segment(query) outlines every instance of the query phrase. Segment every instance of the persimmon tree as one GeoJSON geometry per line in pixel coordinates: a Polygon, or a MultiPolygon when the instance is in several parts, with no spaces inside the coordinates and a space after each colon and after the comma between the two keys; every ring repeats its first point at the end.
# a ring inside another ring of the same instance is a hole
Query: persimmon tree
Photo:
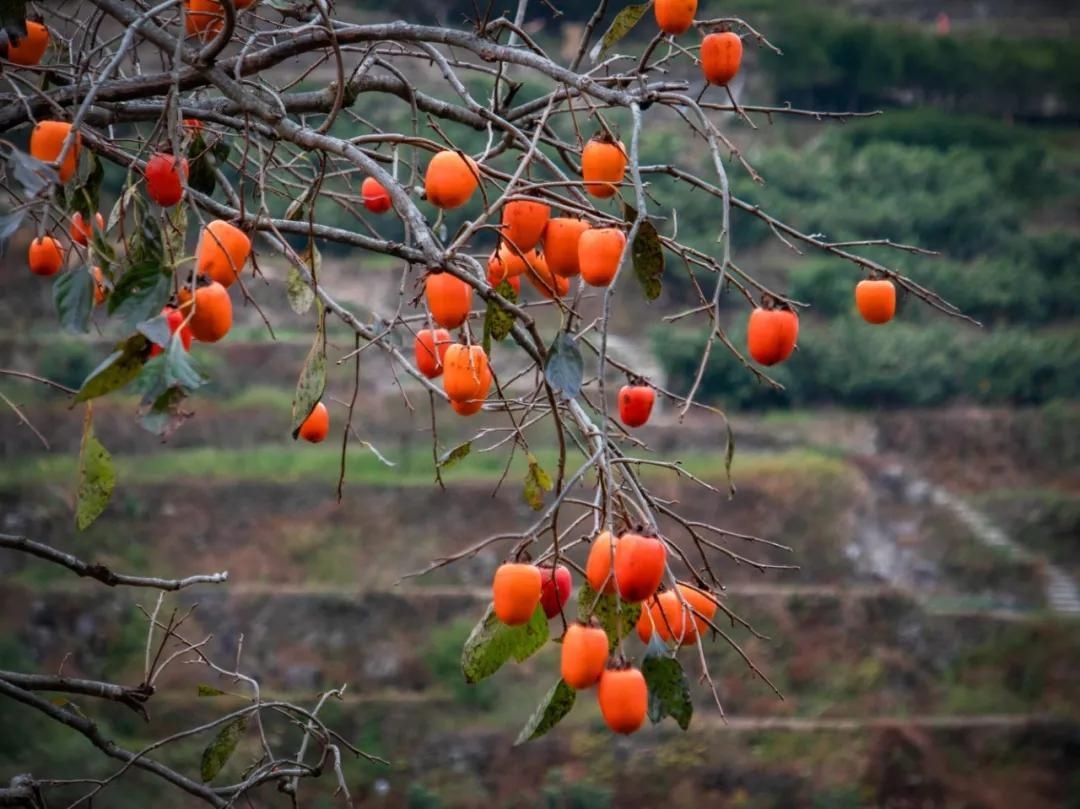
{"type": "MultiPolygon", "coordinates": [[[[493,548],[507,562],[496,571],[492,604],[463,646],[463,674],[472,683],[564,636],[562,673],[521,733],[520,742],[548,731],[571,709],[578,691],[596,684],[603,714],[613,731],[634,732],[646,715],[690,723],[689,675],[703,680],[721,705],[704,649],[707,643],[729,643],[762,681],[772,685],[738,644],[739,633],[758,633],[722,595],[725,565],[792,568],[755,558],[754,547],[791,550],[772,540],[691,519],[649,489],[645,467],[724,495],[673,460],[656,456],[637,434],[659,397],[681,418],[696,408],[714,417],[730,471],[733,441],[724,412],[698,401],[697,390],[713,351],[729,351],[761,384],[777,386],[767,366],[795,359],[799,311],[810,304],[768,287],[734,255],[732,233],[742,220],[760,219],[793,254],[819,250],[848,262],[864,315],[875,324],[892,318],[898,290],[950,316],[964,317],[954,306],[873,256],[888,250],[925,251],[870,234],[866,241],[842,243],[802,231],[730,191],[729,171],[763,182],[769,167],[755,167],[724,131],[728,120],[751,131],[782,115],[841,120],[857,116],[747,103],[732,91],[746,47],[782,58],[763,33],[714,4],[667,0],[615,9],[600,0],[570,58],[555,56],[527,32],[530,17],[559,12],[520,1],[511,17],[488,2],[458,28],[342,21],[328,0],[85,0],[56,7],[9,1],[2,4],[6,59],[0,79],[0,128],[7,202],[0,237],[31,230],[29,271],[51,277],[59,323],[74,333],[95,326],[118,342],[76,391],[19,368],[2,373],[50,385],[86,411],[75,519],[80,531],[100,515],[116,483],[108,453],[93,432],[92,401],[132,385],[143,399],[134,419],[163,438],[182,426],[205,378],[188,355],[192,339],[211,344],[228,336],[235,307],[261,308],[253,280],[281,273],[292,309],[312,320],[313,345],[298,375],[291,422],[281,432],[318,442],[335,430],[348,453],[356,402],[324,402],[328,368],[348,373],[379,352],[428,399],[434,479],[476,450],[526,456],[524,494],[536,517],[511,532],[461,538],[463,549],[409,575],[422,575],[493,548]],[[680,311],[655,310],[657,324],[697,321],[707,326],[697,378],[688,390],[672,391],[611,356],[613,289],[629,285],[653,302],[673,275],[681,275],[695,302],[680,311]],[[384,310],[362,311],[344,304],[321,267],[321,249],[328,245],[391,258],[400,269],[396,300],[384,310]],[[678,121],[708,157],[712,172],[702,177],[679,161],[651,164],[641,161],[643,132],[658,119],[678,121]],[[693,203],[715,210],[715,250],[703,252],[679,236],[677,213],[655,202],[650,185],[662,180],[694,190],[693,203]],[[355,350],[328,358],[327,319],[336,319],[355,335],[355,350]],[[481,416],[471,440],[442,446],[438,424],[481,416]],[[103,212],[101,186],[107,163],[125,176],[116,201],[103,212]],[[729,331],[728,297],[752,310],[746,338],[729,331]],[[559,452],[553,467],[545,470],[532,449],[544,429],[559,452]],[[404,131],[389,131],[374,110],[397,107],[404,131]],[[423,73],[438,92],[417,85],[423,73]]],[[[358,752],[318,720],[318,704],[308,708],[261,699],[257,679],[211,661],[158,603],[149,619],[145,681],[131,688],[52,675],[0,672],[0,692],[79,732],[122,765],[114,777],[91,785],[95,794],[132,766],[142,768],[214,806],[230,806],[268,781],[296,797],[298,780],[329,771],[347,796],[342,752],[358,752]],[[160,669],[178,660],[193,660],[248,686],[250,706],[134,752],[120,749],[87,720],[39,696],[55,690],[145,710],[160,669]],[[214,733],[207,755],[226,754],[247,721],[259,726],[274,717],[304,726],[304,747],[295,755],[270,749],[263,734],[261,762],[240,782],[225,786],[167,768],[153,753],[178,738],[214,733]]],[[[0,544],[106,583],[172,590],[225,580],[225,573],[174,580],[118,575],[27,538],[0,536],[0,544]]],[[[41,806],[53,782],[40,772],[15,779],[7,794],[41,806]]]]}

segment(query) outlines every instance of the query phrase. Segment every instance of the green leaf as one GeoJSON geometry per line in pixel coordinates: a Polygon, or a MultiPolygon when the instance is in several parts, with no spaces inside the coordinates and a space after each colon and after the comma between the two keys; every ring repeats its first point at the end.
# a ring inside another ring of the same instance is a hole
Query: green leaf
{"type": "Polygon", "coordinates": [[[576,691],[560,679],[547,693],[515,740],[514,747],[544,735],[549,731],[571,711],[576,698],[576,691]]]}
{"type": "Polygon", "coordinates": [[[322,397],[325,390],[326,378],[325,329],[325,311],[320,309],[317,328],[313,343],[300,374],[293,401],[291,431],[294,440],[298,437],[300,428],[322,397]]]}
{"type": "MultiPolygon", "coordinates": [[[[483,330],[483,339],[482,344],[485,352],[489,354],[492,340],[501,341],[509,335],[512,329],[514,321],[514,315],[494,303],[489,302],[486,309],[483,330]]],[[[494,290],[509,302],[517,303],[517,295],[508,280],[503,279],[494,290]]]]}
{"type": "Polygon", "coordinates": [[[144,259],[126,267],[117,280],[108,302],[109,313],[127,325],[131,326],[158,315],[167,302],[171,293],[171,275],[163,271],[162,263],[149,259],[144,259]]]}
{"type": "Polygon", "coordinates": [[[191,143],[190,154],[192,155],[188,185],[195,190],[207,195],[212,195],[216,186],[216,176],[214,170],[216,160],[212,151],[208,148],[201,132],[195,135],[191,143]]]}
{"type": "Polygon", "coordinates": [[[667,716],[671,716],[684,731],[688,729],[693,713],[693,709],[688,680],[678,659],[665,655],[646,654],[642,664],[642,671],[648,688],[649,698],[649,715],[652,722],[657,723],[667,716]]]}
{"type": "Polygon", "coordinates": [[[126,385],[139,376],[151,344],[143,334],[135,334],[118,344],[115,351],[106,358],[98,367],[94,369],[82,384],[75,399],[75,404],[102,396],[126,385]]]}
{"type": "Polygon", "coordinates": [[[583,377],[584,362],[575,340],[568,332],[559,332],[549,350],[545,366],[545,378],[550,386],[557,392],[561,392],[567,399],[573,399],[580,394],[583,377]]]}
{"type": "Polygon", "coordinates": [[[596,62],[600,60],[606,52],[629,33],[651,7],[651,1],[640,4],[627,6],[617,14],[599,42],[595,45],[590,54],[592,61],[596,62]]]}
{"type": "Polygon", "coordinates": [[[100,190],[104,174],[103,166],[96,154],[90,151],[88,161],[90,169],[84,182],[79,186],[71,190],[70,195],[66,202],[66,208],[71,213],[80,212],[86,221],[92,223],[95,214],[99,212],[100,196],[100,190]]]}
{"type": "Polygon", "coordinates": [[[165,440],[189,418],[195,414],[182,408],[182,404],[187,399],[187,393],[181,388],[174,387],[165,389],[157,398],[143,400],[138,412],[139,423],[147,431],[165,440]]]}
{"type": "Polygon", "coordinates": [[[200,770],[201,780],[205,783],[210,781],[217,776],[234,752],[246,727],[246,717],[239,717],[232,720],[223,726],[212,743],[203,751],[200,770]]]}
{"type": "Polygon", "coordinates": [[[455,447],[444,454],[438,460],[438,467],[441,469],[449,469],[463,459],[468,456],[471,450],[471,442],[466,442],[455,447]]]}
{"type": "Polygon", "coordinates": [[[301,275],[298,269],[294,266],[289,268],[286,284],[287,297],[292,310],[298,314],[304,314],[309,310],[314,300],[314,292],[301,275]]]}
{"type": "Polygon", "coordinates": [[[474,684],[492,675],[511,658],[521,663],[541,648],[549,637],[548,624],[543,608],[539,605],[528,623],[520,626],[510,627],[501,623],[495,615],[493,607],[489,605],[484,615],[472,630],[463,647],[461,664],[464,677],[467,683],[474,684]]]}
{"type": "Polygon", "coordinates": [[[627,636],[634,629],[642,611],[642,604],[622,602],[614,593],[601,595],[597,599],[597,594],[586,582],[579,588],[578,601],[579,620],[587,623],[590,617],[595,617],[602,625],[608,636],[610,649],[614,649],[620,639],[627,636]]]}
{"type": "Polygon", "coordinates": [[[530,452],[528,456],[528,468],[525,480],[523,492],[524,498],[533,510],[540,510],[543,506],[543,492],[552,490],[553,486],[552,480],[546,471],[542,468],[534,455],[530,452]]]}
{"type": "Polygon", "coordinates": [[[170,339],[165,351],[164,374],[164,382],[167,387],[178,387],[188,391],[192,391],[202,386],[207,381],[193,366],[190,355],[184,348],[179,330],[170,339]]]}
{"type": "Polygon", "coordinates": [[[145,336],[152,343],[162,347],[166,346],[171,338],[171,334],[167,318],[161,313],[156,316],[141,322],[136,325],[136,330],[145,336]]]}
{"type": "Polygon", "coordinates": [[[197,687],[197,697],[214,697],[227,695],[227,692],[224,691],[215,687],[203,684],[199,684],[197,687]]]}
{"type": "Polygon", "coordinates": [[[85,333],[89,331],[89,322],[94,304],[94,280],[88,268],[77,268],[63,273],[55,280],[53,287],[53,299],[60,323],[64,330],[73,333],[85,333]]]}
{"type": "Polygon", "coordinates": [[[0,25],[9,35],[13,34],[20,38],[27,35],[26,22],[26,0],[0,0],[0,25]]]}
{"type": "Polygon", "coordinates": [[[736,493],[736,489],[731,472],[735,449],[735,437],[730,422],[725,418],[726,433],[727,435],[725,451],[725,462],[724,462],[729,492],[729,499],[734,497],[736,493]]]}
{"type": "Polygon", "coordinates": [[[631,254],[634,273],[642,287],[646,298],[651,301],[657,299],[662,291],[662,278],[665,264],[663,251],[658,232],[652,222],[646,220],[641,223],[632,244],[631,254]]]}
{"type": "Polygon", "coordinates": [[[76,496],[76,525],[79,531],[84,530],[98,518],[108,504],[115,486],[116,478],[110,454],[93,433],[91,410],[88,407],[85,419],[78,464],[78,484],[76,496]]]}

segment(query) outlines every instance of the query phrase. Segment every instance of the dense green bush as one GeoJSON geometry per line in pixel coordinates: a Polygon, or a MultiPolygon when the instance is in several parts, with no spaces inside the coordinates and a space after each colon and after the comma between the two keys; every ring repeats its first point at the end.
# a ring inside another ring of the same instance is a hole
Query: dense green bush
{"type": "MultiPolygon", "coordinates": [[[[778,392],[757,381],[728,351],[714,351],[702,383],[701,397],[735,409],[831,404],[855,407],[878,406],[892,407],[937,405],[954,399],[989,404],[1037,404],[1057,398],[1074,398],[1080,395],[1080,377],[1074,371],[1080,364],[1080,335],[1073,330],[1032,333],[1021,329],[1005,328],[986,333],[944,322],[921,325],[897,322],[884,327],[871,327],[856,318],[844,317],[825,323],[804,317],[797,353],[786,363],[769,371],[786,389],[778,392]]],[[[705,336],[699,332],[664,329],[653,333],[653,346],[670,375],[669,384],[676,390],[686,390],[693,380],[705,336]]],[[[736,345],[744,345],[744,320],[730,327],[736,345]]]]}

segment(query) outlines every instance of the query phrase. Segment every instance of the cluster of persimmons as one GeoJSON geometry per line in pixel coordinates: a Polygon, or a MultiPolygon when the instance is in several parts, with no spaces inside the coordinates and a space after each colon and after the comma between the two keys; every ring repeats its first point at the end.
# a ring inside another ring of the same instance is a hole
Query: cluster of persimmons
{"type": "MultiPolygon", "coordinates": [[[[586,580],[597,597],[613,595],[624,608],[640,604],[642,608],[636,627],[639,638],[647,644],[655,633],[664,644],[693,645],[704,635],[718,608],[714,596],[680,581],[671,589],[659,590],[667,565],[667,550],[662,538],[639,532],[627,532],[616,538],[605,530],[593,540],[586,564],[586,580]]],[[[562,640],[560,669],[563,682],[577,691],[597,686],[597,697],[604,720],[614,732],[629,734],[641,727],[648,709],[648,690],[643,673],[612,652],[622,638],[611,636],[594,618],[587,623],[570,623],[562,640]]],[[[496,569],[492,589],[495,617],[510,627],[530,622],[539,604],[549,620],[561,613],[572,592],[571,572],[562,564],[542,567],[526,562],[508,562],[496,569]]]]}

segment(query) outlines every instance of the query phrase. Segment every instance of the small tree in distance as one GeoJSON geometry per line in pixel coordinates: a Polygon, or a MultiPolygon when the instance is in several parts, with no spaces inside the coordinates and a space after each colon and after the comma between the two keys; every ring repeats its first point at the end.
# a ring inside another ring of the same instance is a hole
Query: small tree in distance
{"type": "MultiPolygon", "coordinates": [[[[471,539],[459,552],[433,561],[419,576],[494,547],[506,562],[495,573],[492,605],[465,642],[461,667],[469,683],[489,677],[512,658],[520,663],[553,639],[561,643],[561,674],[518,737],[522,742],[547,732],[571,710],[579,691],[595,687],[605,722],[621,734],[671,715],[685,730],[693,712],[684,664],[716,694],[704,644],[729,643],[762,681],[777,690],[739,646],[736,635],[757,631],[722,598],[722,564],[791,568],[752,558],[731,543],[790,550],[771,540],[691,519],[651,491],[640,469],[651,467],[723,494],[673,461],[656,457],[633,431],[648,422],[657,396],[683,417],[694,407],[715,416],[730,470],[733,444],[725,413],[696,399],[712,351],[728,351],[763,385],[777,386],[767,368],[790,359],[798,341],[798,312],[808,305],[762,283],[732,252],[733,213],[763,221],[792,252],[821,251],[850,263],[855,304],[868,323],[883,324],[894,316],[898,290],[952,317],[965,317],[948,302],[870,255],[877,248],[926,253],[882,238],[842,243],[804,232],[731,193],[728,171],[763,177],[717,124],[728,115],[752,128],[779,115],[843,120],[857,115],[742,103],[732,91],[746,46],[779,52],[749,23],[682,0],[627,6],[612,17],[601,0],[570,59],[556,58],[526,32],[530,4],[521,0],[512,19],[489,4],[459,28],[340,21],[328,0],[135,0],[81,0],[36,17],[33,3],[6,3],[0,133],[30,132],[29,141],[2,140],[9,209],[0,222],[0,238],[32,228],[28,270],[52,280],[59,323],[70,332],[87,332],[92,323],[118,342],[77,390],[23,371],[3,372],[48,384],[85,408],[75,520],[81,531],[101,514],[116,482],[109,455],[93,432],[92,401],[134,384],[143,398],[136,417],[147,430],[166,438],[190,416],[186,404],[206,381],[187,353],[193,340],[214,344],[230,332],[235,305],[259,306],[249,287],[263,257],[284,260],[289,305],[311,321],[312,347],[298,374],[290,430],[293,438],[319,442],[336,430],[342,435],[341,497],[357,392],[343,408],[326,401],[328,317],[355,334],[355,350],[334,360],[356,366],[378,351],[427,395],[432,424],[433,476],[466,458],[476,444],[526,459],[523,494],[536,516],[515,530],[471,539]],[[707,323],[697,378],[687,391],[671,391],[610,355],[614,288],[631,285],[652,302],[674,274],[684,274],[694,305],[656,317],[656,324],[707,323]],[[357,312],[322,274],[320,245],[389,257],[402,268],[395,306],[390,312],[357,312]],[[679,163],[643,164],[640,144],[652,116],[678,118],[709,157],[712,173],[701,177],[679,163]],[[660,209],[649,187],[662,179],[695,190],[694,203],[716,208],[716,249],[704,252],[679,237],[677,212],[660,209]],[[450,448],[439,444],[437,423],[482,414],[487,418],[471,439],[450,448]],[[726,295],[751,309],[746,337],[729,333],[720,304],[726,295]],[[99,210],[105,163],[120,168],[126,179],[110,212],[99,210]],[[545,428],[559,453],[546,470],[530,446],[545,428]],[[403,132],[380,127],[375,106],[399,106],[403,132]],[[437,95],[415,85],[420,69],[435,75],[437,95]],[[635,28],[650,39],[627,53],[623,38],[635,28]]],[[[87,785],[87,799],[136,766],[213,806],[232,806],[268,782],[296,798],[300,779],[330,773],[347,801],[346,753],[364,755],[317,718],[328,691],[309,708],[261,698],[257,679],[212,661],[159,599],[148,621],[144,682],[135,687],[56,676],[0,671],[0,692],[79,732],[119,765],[113,777],[87,785]],[[246,707],[133,752],[119,748],[85,718],[40,696],[42,690],[112,700],[143,713],[162,669],[190,660],[245,688],[246,707]],[[260,759],[236,784],[211,786],[249,724],[260,734],[260,759]],[[154,757],[169,744],[201,733],[209,737],[201,773],[182,773],[154,757]],[[291,754],[270,746],[263,722],[286,721],[304,729],[300,750],[291,754]]],[[[174,590],[227,579],[222,572],[176,580],[118,574],[25,537],[0,536],[0,544],[111,585],[174,590]]],[[[56,784],[39,772],[14,779],[4,796],[40,807],[56,784]]]]}

